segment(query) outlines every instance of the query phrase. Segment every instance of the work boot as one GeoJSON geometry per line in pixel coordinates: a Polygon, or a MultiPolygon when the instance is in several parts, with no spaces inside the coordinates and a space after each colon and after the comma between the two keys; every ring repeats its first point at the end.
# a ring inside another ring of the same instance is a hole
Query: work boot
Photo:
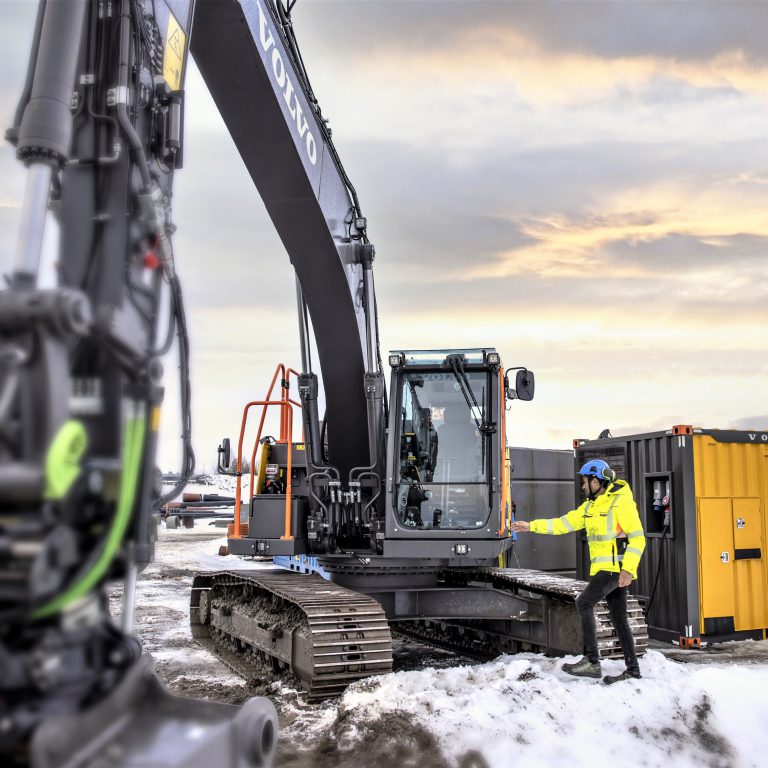
{"type": "Polygon", "coordinates": [[[620,675],[608,675],[603,678],[603,682],[607,685],[609,685],[626,680],[636,679],[640,679],[642,676],[639,670],[633,670],[625,669],[620,675]]]}
{"type": "Polygon", "coordinates": [[[601,675],[601,667],[599,662],[595,663],[591,662],[587,657],[584,657],[575,663],[567,663],[562,665],[562,670],[571,675],[579,677],[586,677],[599,679],[601,675]]]}

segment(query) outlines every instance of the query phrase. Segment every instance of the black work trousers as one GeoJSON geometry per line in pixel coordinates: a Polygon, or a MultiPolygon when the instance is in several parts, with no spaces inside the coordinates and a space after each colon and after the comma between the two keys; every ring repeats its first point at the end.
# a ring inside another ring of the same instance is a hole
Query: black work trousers
{"type": "Polygon", "coordinates": [[[610,620],[618,636],[628,670],[639,673],[639,667],[635,650],[634,640],[629,625],[627,613],[627,587],[618,588],[619,573],[600,571],[591,577],[586,587],[575,600],[580,617],[583,631],[584,655],[593,663],[598,663],[599,659],[594,608],[601,599],[605,598],[609,609],[610,620]]]}

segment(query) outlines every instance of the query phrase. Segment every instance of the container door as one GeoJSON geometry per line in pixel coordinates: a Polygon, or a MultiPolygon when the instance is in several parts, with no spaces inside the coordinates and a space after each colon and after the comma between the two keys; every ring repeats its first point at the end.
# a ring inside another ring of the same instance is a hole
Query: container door
{"type": "Polygon", "coordinates": [[[700,631],[704,634],[717,634],[733,630],[735,611],[734,545],[731,499],[700,498],[698,502],[699,559],[701,622],[700,631]]]}
{"type": "Polygon", "coordinates": [[[762,512],[759,498],[733,498],[732,503],[733,532],[734,540],[734,570],[736,597],[735,627],[737,631],[768,627],[768,606],[766,598],[766,559],[762,512]]]}

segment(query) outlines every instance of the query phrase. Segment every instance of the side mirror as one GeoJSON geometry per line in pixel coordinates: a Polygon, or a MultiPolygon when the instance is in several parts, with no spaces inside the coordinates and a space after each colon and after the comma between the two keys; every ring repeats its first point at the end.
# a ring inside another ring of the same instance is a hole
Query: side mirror
{"type": "Polygon", "coordinates": [[[230,438],[224,438],[219,446],[217,450],[218,454],[217,471],[220,474],[229,474],[228,470],[229,470],[231,459],[231,455],[230,438]]]}
{"type": "Polygon", "coordinates": [[[509,386],[509,379],[505,373],[504,381],[505,391],[507,399],[519,399],[525,401],[529,401],[533,399],[535,387],[534,373],[524,368],[518,368],[516,374],[515,387],[514,389],[509,386]]]}
{"type": "Polygon", "coordinates": [[[528,401],[533,400],[535,388],[535,378],[533,372],[526,369],[517,370],[515,387],[517,398],[524,401],[528,401]]]}

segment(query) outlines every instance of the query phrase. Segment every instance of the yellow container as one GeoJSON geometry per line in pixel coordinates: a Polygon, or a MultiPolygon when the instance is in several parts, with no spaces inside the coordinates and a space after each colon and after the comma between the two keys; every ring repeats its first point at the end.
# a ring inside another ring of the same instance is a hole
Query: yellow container
{"type": "MultiPolygon", "coordinates": [[[[733,632],[768,628],[768,559],[766,551],[766,531],[768,524],[768,442],[719,442],[709,434],[693,436],[694,478],[698,540],[700,620],[699,630],[704,636],[718,631],[718,624],[732,616],[733,632]]],[[[747,433],[758,438],[763,433],[747,433]]]]}

